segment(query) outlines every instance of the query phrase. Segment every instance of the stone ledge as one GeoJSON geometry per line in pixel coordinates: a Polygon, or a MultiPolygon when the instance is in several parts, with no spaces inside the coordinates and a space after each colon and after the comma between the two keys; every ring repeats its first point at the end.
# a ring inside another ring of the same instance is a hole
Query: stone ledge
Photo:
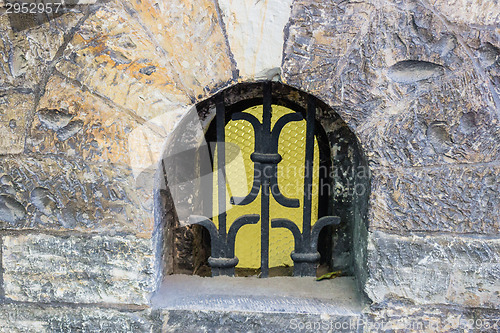
{"type": "Polygon", "coordinates": [[[207,310],[264,312],[289,313],[306,313],[310,314],[333,313],[344,316],[358,316],[364,305],[363,301],[357,292],[355,279],[351,277],[341,277],[329,280],[316,281],[311,277],[275,277],[262,279],[254,277],[214,277],[208,278],[185,275],[170,275],[165,278],[160,288],[151,299],[153,309],[196,310],[202,311],[207,310]]]}
{"type": "Polygon", "coordinates": [[[318,282],[313,278],[277,277],[262,279],[251,277],[244,278],[224,277],[205,278],[185,275],[172,275],[165,278],[160,290],[152,297],[152,307],[162,323],[162,332],[246,332],[250,331],[257,332],[309,332],[311,328],[320,329],[331,328],[336,332],[356,332],[362,332],[361,317],[365,305],[356,290],[355,278],[343,277],[318,282]]]}

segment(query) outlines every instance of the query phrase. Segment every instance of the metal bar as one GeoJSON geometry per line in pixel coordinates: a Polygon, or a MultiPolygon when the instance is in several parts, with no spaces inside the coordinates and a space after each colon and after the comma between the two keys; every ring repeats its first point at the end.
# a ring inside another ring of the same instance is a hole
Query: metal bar
{"type": "Polygon", "coordinates": [[[311,243],[311,215],[312,193],[313,166],[314,154],[314,136],[315,114],[316,110],[315,105],[315,101],[310,95],[308,98],[308,103],[306,119],[306,137],[305,160],[304,183],[304,198],[303,221],[303,241],[306,247],[309,247],[311,243]]]}
{"type": "Polygon", "coordinates": [[[217,164],[218,172],[217,176],[218,184],[218,229],[219,237],[224,244],[226,241],[226,195],[225,172],[225,117],[224,96],[223,92],[217,96],[216,103],[216,121],[217,143],[217,164]]]}
{"type": "MultiPolygon", "coordinates": [[[[261,277],[269,277],[269,227],[270,229],[269,212],[270,181],[266,175],[265,168],[271,167],[270,164],[263,163],[261,173],[262,194],[261,197],[261,277]]],[[[270,153],[271,125],[272,110],[271,85],[270,81],[263,84],[263,116],[261,138],[260,142],[263,147],[263,153],[270,153]]],[[[258,150],[261,147],[256,147],[256,152],[262,152],[258,150]]]]}
{"type": "Polygon", "coordinates": [[[268,148],[273,148],[269,141],[271,137],[271,128],[272,108],[271,103],[272,105],[271,88],[271,82],[265,82],[263,85],[263,117],[262,128],[261,145],[265,150],[262,152],[269,153],[273,152],[268,148]]]}
{"type": "Polygon", "coordinates": [[[268,179],[264,178],[262,184],[261,207],[261,277],[269,277],[269,213],[269,190],[270,188],[268,179]]]}

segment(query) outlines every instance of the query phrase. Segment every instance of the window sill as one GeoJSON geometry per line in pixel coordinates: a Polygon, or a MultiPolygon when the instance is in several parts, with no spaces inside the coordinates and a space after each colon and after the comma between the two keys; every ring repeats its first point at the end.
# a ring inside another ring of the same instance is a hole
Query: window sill
{"type": "Polygon", "coordinates": [[[184,275],[170,275],[164,281],[160,289],[152,298],[152,308],[157,309],[182,310],[240,311],[247,312],[284,313],[333,314],[347,316],[360,314],[364,306],[356,290],[354,277],[339,277],[334,279],[318,281],[310,277],[274,277],[262,279],[254,277],[203,277],[184,275]]]}

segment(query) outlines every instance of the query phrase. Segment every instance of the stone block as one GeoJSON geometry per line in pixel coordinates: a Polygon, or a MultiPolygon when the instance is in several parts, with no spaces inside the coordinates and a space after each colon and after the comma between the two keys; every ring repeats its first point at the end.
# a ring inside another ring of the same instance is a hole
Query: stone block
{"type": "Polygon", "coordinates": [[[390,298],[397,297],[406,299],[417,304],[448,304],[469,307],[479,307],[500,309],[500,241],[496,238],[483,238],[471,236],[461,237],[454,235],[416,236],[418,235],[403,236],[376,231],[369,234],[368,247],[368,268],[369,276],[364,289],[372,301],[378,303],[390,298]]]}
{"type": "Polygon", "coordinates": [[[153,42],[140,23],[126,11],[120,3],[108,2],[89,17],[77,30],[65,50],[62,59],[56,65],[57,70],[66,76],[77,81],[96,93],[127,109],[143,122],[190,101],[183,88],[167,56],[159,51],[157,45],[153,42]]]}
{"type": "Polygon", "coordinates": [[[152,324],[150,318],[149,310],[124,311],[94,307],[82,307],[54,306],[35,304],[24,304],[4,304],[0,305],[0,332],[11,333],[41,333],[50,332],[54,333],[85,332],[101,332],[105,333],[128,332],[151,332],[152,324]]]}
{"type": "MultiPolygon", "coordinates": [[[[151,0],[141,0],[137,1],[126,1],[124,5],[134,18],[138,20],[158,49],[160,57],[168,59],[168,66],[177,75],[175,79],[176,85],[193,99],[202,99],[221,86],[236,78],[235,69],[222,28],[222,24],[216,3],[210,0],[195,0],[191,1],[175,0],[158,2],[151,0]]],[[[166,81],[163,77],[161,82],[166,81]]]]}
{"type": "Polygon", "coordinates": [[[15,301],[38,302],[103,303],[148,304],[148,295],[153,291],[155,274],[153,268],[152,241],[131,236],[99,236],[95,235],[69,236],[54,236],[43,234],[25,234],[23,235],[7,235],[2,237],[2,252],[3,278],[5,297],[15,301]]]}
{"type": "Polygon", "coordinates": [[[41,98],[30,129],[30,135],[27,141],[27,150],[33,153],[52,154],[70,158],[75,158],[97,163],[109,163],[127,166],[130,162],[128,143],[128,135],[136,128],[142,126],[141,120],[126,110],[121,110],[104,100],[58,76],[52,76],[48,82],[44,94],[41,98]]]}
{"type": "Polygon", "coordinates": [[[435,168],[430,167],[400,170],[375,170],[372,174],[371,191],[371,206],[369,218],[372,228],[401,232],[417,231],[428,232],[450,232],[464,234],[474,233],[496,235],[500,234],[500,199],[498,195],[500,191],[500,165],[492,164],[488,165],[474,165],[446,166],[435,168]]]}
{"type": "Polygon", "coordinates": [[[153,192],[149,185],[142,186],[135,181],[130,168],[113,165],[88,164],[76,159],[72,160],[48,156],[44,159],[27,157],[19,158],[7,157],[0,159],[1,198],[0,203],[0,229],[74,230],[84,232],[104,232],[110,233],[123,232],[149,238],[152,233],[154,223],[153,212],[153,192]]]}
{"type": "Polygon", "coordinates": [[[0,17],[0,89],[12,87],[21,88],[19,87],[34,88],[39,82],[44,72],[55,58],[58,50],[64,44],[64,38],[84,15],[79,11],[74,11],[61,15],[53,16],[50,20],[33,15],[5,14],[0,17]]]}
{"type": "MultiPolygon", "coordinates": [[[[474,309],[436,305],[417,306],[409,302],[402,300],[395,299],[385,303],[372,305],[364,314],[363,319],[365,332],[393,332],[397,331],[406,332],[427,332],[431,333],[436,332],[473,332],[475,327],[474,323],[475,313],[474,309]]],[[[491,326],[496,326],[492,321],[491,326]]]]}
{"type": "Polygon", "coordinates": [[[24,92],[20,92],[11,90],[3,91],[0,90],[0,154],[19,154],[24,152],[26,133],[26,128],[29,116],[33,111],[34,105],[34,94],[28,91],[24,92]]]}
{"type": "Polygon", "coordinates": [[[448,0],[446,1],[432,1],[432,7],[449,21],[460,24],[465,24],[498,26],[500,23],[500,6],[497,2],[480,0],[448,0]]]}
{"type": "MultiPolygon", "coordinates": [[[[241,312],[221,311],[171,310],[161,310],[159,315],[162,322],[161,332],[229,332],[298,332],[302,333],[323,332],[363,332],[363,327],[360,323],[360,316],[343,316],[324,314],[290,313],[241,312]]],[[[160,331],[160,327],[156,330],[160,331]]]]}

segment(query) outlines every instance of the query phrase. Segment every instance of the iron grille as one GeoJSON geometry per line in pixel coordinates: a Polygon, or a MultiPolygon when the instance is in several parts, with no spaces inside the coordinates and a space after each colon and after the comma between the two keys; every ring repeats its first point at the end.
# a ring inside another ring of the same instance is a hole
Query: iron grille
{"type": "Polygon", "coordinates": [[[230,197],[231,203],[235,205],[249,205],[261,192],[261,205],[260,214],[246,214],[238,217],[227,230],[225,167],[226,169],[225,138],[226,112],[223,92],[216,97],[216,113],[217,191],[218,226],[211,220],[203,216],[190,216],[190,223],[200,225],[206,228],[210,234],[211,244],[211,255],[208,261],[212,269],[212,276],[225,275],[234,276],[238,259],[235,255],[235,241],[237,233],[244,225],[261,223],[260,235],[261,239],[261,277],[269,277],[269,234],[270,228],[286,228],[292,233],[295,244],[291,256],[294,263],[294,276],[316,276],[316,265],[320,258],[318,250],[318,239],[320,231],[326,226],[340,225],[340,218],[335,216],[325,216],[320,218],[312,225],[311,220],[311,209],[313,197],[310,192],[312,188],[314,155],[315,123],[316,106],[314,98],[309,96],[307,102],[306,127],[305,163],[302,233],[296,223],[289,219],[281,218],[270,219],[269,209],[271,196],[281,205],[285,207],[300,207],[299,200],[286,197],[279,189],[279,182],[277,168],[283,157],[278,153],[278,145],[280,134],[286,124],[291,122],[304,120],[304,116],[298,111],[287,114],[278,119],[271,130],[272,102],[272,83],[266,81],[262,85],[263,93],[263,108],[262,123],[250,113],[238,112],[231,114],[231,120],[244,120],[252,125],[255,135],[255,150],[250,156],[254,166],[253,184],[248,194],[243,197],[230,197]]]}

